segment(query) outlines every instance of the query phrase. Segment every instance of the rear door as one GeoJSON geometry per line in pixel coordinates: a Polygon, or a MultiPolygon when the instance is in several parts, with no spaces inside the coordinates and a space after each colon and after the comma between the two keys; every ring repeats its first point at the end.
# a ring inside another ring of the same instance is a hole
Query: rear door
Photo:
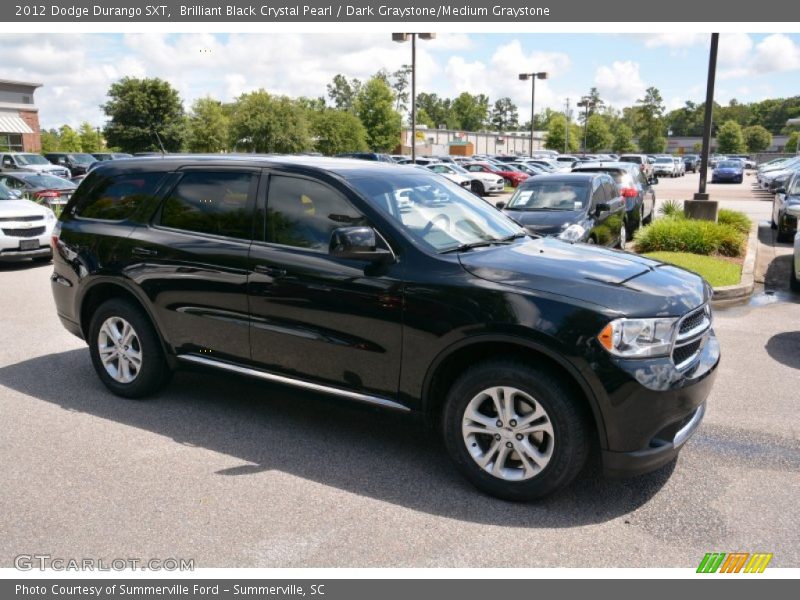
{"type": "Polygon", "coordinates": [[[238,167],[191,167],[176,172],[150,222],[134,228],[120,253],[128,265],[126,272],[149,297],[164,336],[177,354],[191,354],[213,359],[239,361],[249,359],[249,315],[247,295],[247,264],[252,232],[255,197],[261,170],[238,167]]]}

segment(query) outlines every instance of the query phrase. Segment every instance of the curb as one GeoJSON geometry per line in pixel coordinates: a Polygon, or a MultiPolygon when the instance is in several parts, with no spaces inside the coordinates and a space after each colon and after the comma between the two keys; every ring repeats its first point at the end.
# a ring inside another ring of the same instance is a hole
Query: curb
{"type": "Polygon", "coordinates": [[[739,284],[717,287],[713,288],[713,296],[712,301],[724,301],[744,299],[749,297],[753,294],[755,279],[755,268],[759,242],[758,237],[759,226],[757,222],[752,224],[748,239],[747,250],[743,264],[742,269],[741,279],[739,284]]]}

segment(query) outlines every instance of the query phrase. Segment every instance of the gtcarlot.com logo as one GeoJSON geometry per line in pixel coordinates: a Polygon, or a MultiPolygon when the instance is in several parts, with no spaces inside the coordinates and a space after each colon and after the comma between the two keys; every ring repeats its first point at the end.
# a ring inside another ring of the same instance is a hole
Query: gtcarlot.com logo
{"type": "Polygon", "coordinates": [[[57,557],[47,554],[21,554],[14,557],[14,565],[16,569],[24,571],[37,570],[72,571],[122,571],[126,570],[159,571],[194,571],[194,559],[172,558],[159,559],[124,558],[101,559],[97,558],[73,558],[57,557]]]}
{"type": "Polygon", "coordinates": [[[706,553],[695,572],[699,573],[763,573],[773,556],[773,553],[738,553],[706,553]]]}

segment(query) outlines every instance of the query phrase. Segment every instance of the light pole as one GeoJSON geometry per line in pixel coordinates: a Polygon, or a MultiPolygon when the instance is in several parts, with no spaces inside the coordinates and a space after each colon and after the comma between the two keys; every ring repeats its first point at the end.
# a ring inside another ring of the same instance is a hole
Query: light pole
{"type": "Polygon", "coordinates": [[[531,80],[531,120],[530,143],[530,151],[529,156],[533,156],[534,133],[535,125],[535,83],[536,79],[547,79],[548,75],[547,72],[535,72],[533,73],[523,73],[519,74],[519,80],[531,80]]]}
{"type": "Polygon", "coordinates": [[[411,73],[411,155],[412,163],[415,163],[416,155],[416,57],[416,40],[418,36],[423,40],[432,40],[436,38],[436,33],[392,33],[392,41],[402,43],[411,40],[412,50],[411,73]]]}
{"type": "Polygon", "coordinates": [[[594,100],[592,96],[583,96],[577,106],[585,108],[584,125],[583,153],[586,154],[587,150],[587,139],[588,127],[589,109],[595,109],[599,105],[603,105],[602,101],[594,100]]]}
{"type": "Polygon", "coordinates": [[[566,98],[565,107],[566,126],[565,133],[565,147],[564,154],[568,154],[569,137],[571,121],[570,98],[568,97],[566,98]]]}

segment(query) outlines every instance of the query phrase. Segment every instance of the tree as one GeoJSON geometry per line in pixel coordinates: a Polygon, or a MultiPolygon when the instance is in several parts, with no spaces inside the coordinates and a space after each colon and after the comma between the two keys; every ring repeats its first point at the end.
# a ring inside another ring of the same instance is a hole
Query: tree
{"type": "Polygon", "coordinates": [[[82,122],[79,128],[78,133],[81,150],[82,152],[91,153],[99,152],[103,146],[103,140],[98,130],[93,127],[89,122],[82,122]]]}
{"type": "Polygon", "coordinates": [[[327,155],[333,155],[344,152],[364,151],[368,149],[367,142],[367,133],[365,127],[357,117],[350,112],[328,108],[323,111],[311,113],[311,130],[316,150],[327,155]]]}
{"type": "Polygon", "coordinates": [[[424,108],[417,108],[416,121],[418,125],[424,125],[430,128],[435,128],[436,125],[432,118],[427,113],[424,108]]]}
{"type": "Polygon", "coordinates": [[[800,133],[795,131],[790,134],[788,139],[784,147],[783,151],[786,153],[796,153],[798,149],[798,145],[800,137],[800,133]]]}
{"type": "Polygon", "coordinates": [[[483,129],[488,117],[489,105],[489,100],[487,96],[483,94],[473,95],[467,92],[463,92],[453,101],[451,106],[452,116],[458,129],[462,129],[466,131],[479,131],[483,129]]]}
{"type": "Polygon", "coordinates": [[[402,121],[400,114],[394,110],[394,98],[391,89],[381,77],[373,77],[362,86],[355,103],[355,111],[366,130],[366,137],[368,145],[373,151],[380,152],[390,151],[400,143],[400,137],[402,121]]]}
{"type": "Polygon", "coordinates": [[[59,151],[60,147],[60,139],[57,129],[41,130],[41,145],[43,153],[59,151]]]}
{"type": "MultiPolygon", "coordinates": [[[[545,140],[545,146],[546,148],[563,152],[565,147],[567,130],[567,122],[566,117],[562,114],[555,114],[550,120],[548,124],[545,140]]],[[[579,149],[580,129],[575,125],[570,123],[570,131],[567,149],[567,152],[575,152],[579,149]]]]}
{"type": "Polygon", "coordinates": [[[719,129],[716,136],[717,147],[719,152],[724,154],[731,153],[740,153],[744,151],[746,147],[741,127],[738,123],[732,120],[728,120],[723,123],[719,129]]]}
{"type": "Polygon", "coordinates": [[[77,132],[67,125],[62,125],[59,130],[59,150],[65,152],[81,152],[81,139],[77,132]]]}
{"type": "Polygon", "coordinates": [[[178,93],[169,83],[158,78],[148,78],[142,79],[126,77],[111,85],[108,93],[109,101],[101,107],[110,120],[105,129],[105,137],[109,146],[118,147],[121,151],[128,152],[152,151],[161,149],[161,143],[168,152],[175,152],[182,149],[186,131],[186,122],[182,103],[178,93]]]}
{"type": "Polygon", "coordinates": [[[492,110],[490,122],[493,128],[498,131],[502,132],[515,130],[519,128],[519,119],[518,108],[513,102],[510,97],[503,97],[496,101],[492,110]]]}
{"type": "Polygon", "coordinates": [[[608,125],[606,120],[600,114],[593,114],[589,116],[586,125],[586,143],[587,149],[593,152],[597,152],[608,148],[612,145],[614,138],[608,125]]]}
{"type": "Polygon", "coordinates": [[[306,110],[296,102],[285,96],[274,96],[261,89],[255,92],[242,94],[236,101],[230,123],[230,128],[233,145],[249,152],[266,153],[294,153],[308,150],[312,146],[306,110]]]}
{"type": "Polygon", "coordinates": [[[772,143],[772,136],[762,125],[753,125],[755,126],[746,127],[742,132],[747,151],[753,153],[761,152],[767,149],[772,143]]]}
{"type": "Polygon", "coordinates": [[[633,132],[629,126],[619,121],[614,131],[612,145],[612,151],[619,154],[632,152],[636,150],[636,146],[633,140],[633,132]]]}
{"type": "Polygon", "coordinates": [[[579,116],[578,116],[580,123],[584,123],[587,119],[596,113],[600,108],[604,106],[604,102],[600,96],[599,91],[596,87],[592,87],[586,97],[579,102],[577,107],[581,107],[584,109],[579,112],[579,116]]]}
{"type": "Polygon", "coordinates": [[[361,81],[355,78],[348,80],[343,74],[337,74],[333,79],[331,83],[327,85],[327,92],[335,107],[342,110],[354,111],[356,100],[360,92],[362,85],[361,81]]]}
{"type": "Polygon", "coordinates": [[[430,118],[432,127],[437,127],[442,124],[446,125],[449,129],[457,128],[451,112],[451,107],[452,103],[450,99],[440,98],[434,93],[419,93],[417,97],[416,105],[418,118],[422,110],[430,118]]]}
{"type": "Polygon", "coordinates": [[[230,120],[221,102],[210,97],[198,98],[192,106],[191,114],[188,124],[188,134],[187,143],[189,151],[201,153],[218,153],[229,149],[230,135],[230,120]]]}
{"type": "Polygon", "coordinates": [[[639,145],[642,151],[649,154],[663,152],[666,145],[663,117],[664,109],[663,100],[658,89],[650,86],[646,91],[644,98],[637,100],[636,129],[639,140],[639,145]]]}
{"type": "Polygon", "coordinates": [[[408,106],[410,97],[409,82],[411,71],[411,65],[405,64],[391,75],[390,85],[395,97],[395,110],[402,115],[408,111],[408,106]]]}

